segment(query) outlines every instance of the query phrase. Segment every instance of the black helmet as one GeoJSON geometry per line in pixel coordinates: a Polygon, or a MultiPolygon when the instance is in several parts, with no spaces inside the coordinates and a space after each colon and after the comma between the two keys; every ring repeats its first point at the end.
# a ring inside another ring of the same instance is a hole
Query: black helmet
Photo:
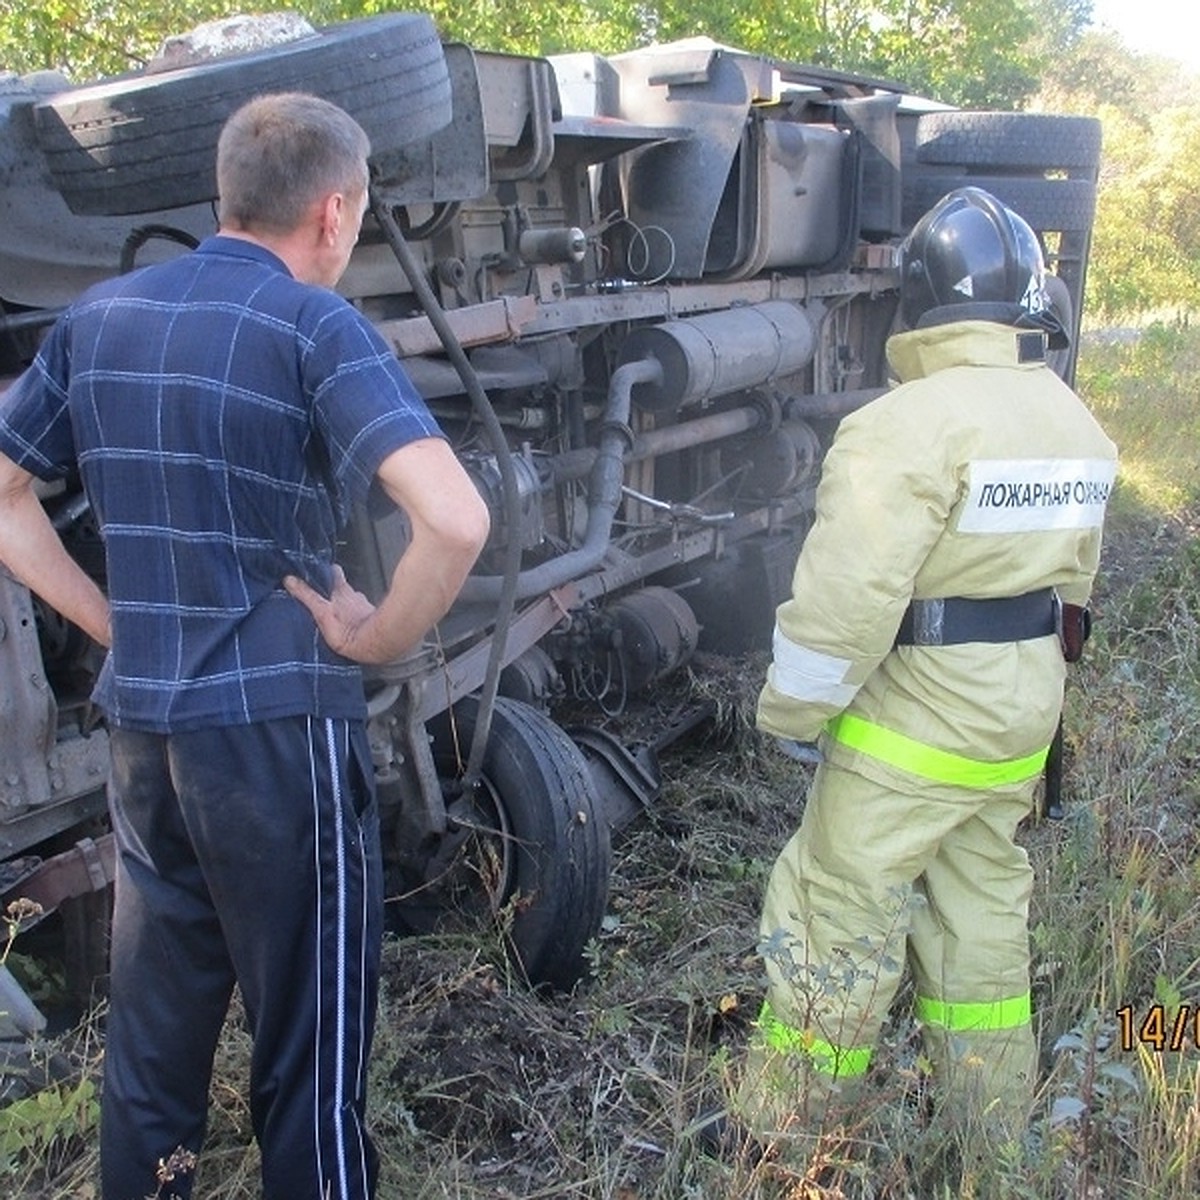
{"type": "Polygon", "coordinates": [[[1045,269],[1039,241],[1026,221],[983,189],[965,186],[947,194],[917,222],[901,249],[901,306],[903,320],[909,329],[972,318],[1041,329],[1052,335],[1062,335],[1062,328],[1051,309],[1044,285],[1045,269]]]}

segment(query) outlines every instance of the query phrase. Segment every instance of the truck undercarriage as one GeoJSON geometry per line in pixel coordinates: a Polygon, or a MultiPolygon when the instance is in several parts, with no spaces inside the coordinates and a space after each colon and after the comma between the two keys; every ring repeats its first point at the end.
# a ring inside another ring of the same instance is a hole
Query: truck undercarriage
{"type": "MultiPolygon", "coordinates": [[[[895,249],[918,215],[947,189],[977,181],[1022,213],[1044,240],[1059,314],[1077,332],[1099,157],[1099,126],[1088,118],[959,112],[916,102],[897,84],[785,63],[700,41],[549,61],[440,44],[426,18],[392,13],[235,54],[72,89],[56,78],[5,76],[0,91],[0,165],[7,182],[0,246],[0,374],[15,375],[60,309],[93,281],[181,251],[214,230],[212,148],[227,111],[261,88],[313,90],[348,108],[373,136],[371,211],[340,290],[378,326],[431,406],[492,512],[493,536],[453,610],[415,653],[367,674],[370,727],[395,919],[415,931],[457,920],[501,919],[519,965],[532,983],[570,987],[605,914],[612,834],[655,799],[657,730],[632,743],[611,734],[611,718],[687,665],[697,648],[731,655],[766,646],[811,516],[822,456],[839,419],[888,385],[884,345],[897,313],[895,249]]],[[[111,880],[112,844],[102,833],[108,735],[88,700],[98,649],[0,571],[0,895],[42,897],[46,910],[111,880]]],[[[379,596],[407,540],[404,514],[372,501],[347,526],[340,557],[353,583],[379,596]]],[[[104,549],[80,489],[46,488],[44,503],[72,553],[103,583],[104,549]]],[[[1070,352],[1054,364],[1070,380],[1070,352]]]]}

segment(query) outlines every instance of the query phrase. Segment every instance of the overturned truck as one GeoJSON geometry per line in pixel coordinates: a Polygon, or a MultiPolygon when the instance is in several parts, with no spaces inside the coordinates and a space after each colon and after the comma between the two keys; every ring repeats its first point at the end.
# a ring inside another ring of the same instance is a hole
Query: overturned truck
{"type": "MultiPolygon", "coordinates": [[[[418,651],[367,674],[369,716],[394,915],[409,930],[495,916],[531,982],[570,986],[606,909],[611,835],[652,801],[660,782],[654,752],[672,730],[618,738],[609,719],[685,666],[697,647],[732,654],[766,646],[811,514],[822,455],[840,416],[871,401],[887,383],[884,344],[897,316],[896,247],[918,215],[947,190],[970,180],[1020,211],[1043,240],[1059,315],[1077,333],[1100,153],[1098,123],[1083,117],[957,111],[913,99],[896,83],[783,62],[697,40],[606,56],[518,57],[440,41],[427,17],[393,13],[317,31],[295,23],[257,47],[229,50],[230,22],[217,30],[215,56],[185,40],[142,72],[76,88],[57,75],[0,76],[0,375],[15,376],[58,311],[94,280],[181,252],[214,230],[214,147],[221,122],[241,102],[265,90],[310,90],[344,106],[373,140],[371,210],[340,290],[378,325],[437,416],[492,511],[492,538],[453,610],[418,651]]],[[[83,973],[103,971],[103,894],[112,874],[112,844],[104,829],[107,733],[88,699],[99,651],[0,570],[0,895],[63,910],[83,973]]],[[[346,527],[341,562],[360,589],[378,596],[407,540],[404,514],[370,503],[346,527]]],[[[73,554],[102,583],[104,551],[81,490],[69,484],[44,489],[44,504],[73,554]]],[[[1054,366],[1070,380],[1074,357],[1061,351],[1054,366]]]]}

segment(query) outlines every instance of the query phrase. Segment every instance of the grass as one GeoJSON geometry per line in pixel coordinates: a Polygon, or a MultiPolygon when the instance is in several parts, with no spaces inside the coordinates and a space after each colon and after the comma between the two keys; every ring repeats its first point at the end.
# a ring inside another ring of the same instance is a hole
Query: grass
{"type": "MultiPolygon", "coordinates": [[[[869,1093],[849,1119],[819,1132],[807,1156],[788,1165],[711,1161],[691,1137],[697,1116],[721,1096],[762,996],[762,969],[755,953],[757,915],[769,865],[800,817],[804,780],[753,733],[750,716],[764,661],[700,663],[690,684],[721,702],[716,728],[668,754],[663,799],[617,850],[609,917],[591,953],[593,978],[569,997],[535,997],[507,974],[484,945],[433,937],[389,943],[382,1015],[373,1062],[372,1119],[383,1162],[382,1197],[404,1200],[576,1200],[818,1200],[1108,1200],[1186,1200],[1200,1193],[1200,861],[1195,834],[1200,800],[1200,542],[1192,536],[1200,491],[1200,332],[1161,325],[1131,344],[1086,346],[1078,386],[1123,452],[1096,601],[1096,634],[1070,680],[1066,712],[1066,818],[1030,824],[1022,833],[1038,872],[1032,919],[1036,1018],[1044,1062],[1037,1111],[1025,1138],[982,1160],[969,1139],[924,1116],[919,1048],[903,989],[878,1055],[869,1093]],[[1190,1014],[1178,1049],[1169,1048],[1180,1012],[1190,1014]]],[[[245,1106],[246,1036],[235,1012],[223,1038],[214,1089],[211,1137],[200,1166],[196,1198],[239,1200],[257,1195],[257,1162],[245,1106]]],[[[95,1139],[71,1128],[56,1142],[50,1113],[37,1148],[0,1166],[0,1189],[20,1200],[84,1200],[95,1195],[95,1139]]],[[[99,1067],[94,1053],[56,1087],[62,1108],[99,1067]]]]}
{"type": "Polygon", "coordinates": [[[1121,485],[1112,511],[1116,518],[1135,515],[1177,516],[1200,496],[1200,454],[1193,449],[1200,444],[1200,405],[1195,404],[1196,383],[1200,378],[1200,335],[1185,323],[1177,321],[1152,323],[1136,341],[1116,344],[1085,340],[1077,382],[1099,420],[1119,444],[1121,455],[1121,485]]]}

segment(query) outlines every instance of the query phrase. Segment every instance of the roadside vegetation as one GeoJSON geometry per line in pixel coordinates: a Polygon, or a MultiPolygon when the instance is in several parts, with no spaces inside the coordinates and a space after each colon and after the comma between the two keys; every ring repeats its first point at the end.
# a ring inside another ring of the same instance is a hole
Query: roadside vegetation
{"type": "MultiPolygon", "coordinates": [[[[536,996],[504,965],[502,929],[492,943],[432,938],[390,941],[373,1071],[372,1114],[387,1200],[764,1200],[1113,1200],[1189,1200],[1200,1192],[1200,606],[1200,331],[1193,318],[1200,282],[1200,120],[1200,85],[1076,27],[1070,56],[1033,59],[1043,90],[1012,95],[1011,103],[1102,114],[1107,149],[1077,385],[1123,454],[1095,601],[1096,631],[1068,686],[1064,819],[1031,821],[1022,835],[1038,871],[1032,921],[1036,1014],[1044,1066],[1036,1115],[1024,1139],[989,1158],[927,1116],[919,1041],[902,991],[872,1074],[870,1094],[851,1120],[816,1131],[809,1153],[786,1164],[707,1158],[693,1137],[698,1116],[720,1100],[762,997],[763,977],[755,949],[758,909],[771,862],[800,818],[806,777],[753,732],[751,714],[766,660],[701,659],[660,704],[710,703],[714,719],[663,756],[664,795],[617,847],[609,915],[591,952],[591,977],[568,996],[536,996]]],[[[96,1132],[103,1006],[43,1047],[30,1068],[31,1092],[0,1109],[0,1194],[19,1200],[92,1200],[96,1195],[96,1132]]],[[[196,1200],[247,1200],[258,1195],[257,1162],[245,1100],[248,1041],[236,1011],[226,1027],[214,1082],[210,1142],[198,1166],[196,1200]]],[[[45,57],[16,69],[61,64],[53,39],[88,22],[50,19],[63,5],[0,7],[0,48],[29,44],[28,23],[44,19],[45,57]]],[[[465,22],[498,21],[506,5],[443,5],[451,28],[479,44],[563,47],[549,27],[515,30],[508,44],[465,22]]],[[[47,1004],[56,988],[52,966],[0,932],[0,958],[47,1004]]],[[[356,16],[364,7],[328,3],[314,20],[356,16]]],[[[159,1197],[171,1195],[171,1169],[189,1169],[182,1160],[165,1167],[159,1197]]],[[[652,6],[605,5],[611,20],[652,6]]],[[[1052,4],[1058,16],[1087,6],[1052,4]]]]}

